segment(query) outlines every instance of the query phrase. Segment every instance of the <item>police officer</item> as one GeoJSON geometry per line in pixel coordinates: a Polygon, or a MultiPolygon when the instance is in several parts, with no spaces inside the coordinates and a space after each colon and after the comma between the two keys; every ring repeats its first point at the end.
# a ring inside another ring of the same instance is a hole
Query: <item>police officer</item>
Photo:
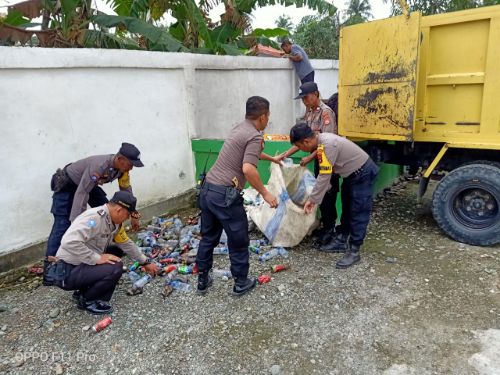
{"type": "MultiPolygon", "coordinates": [[[[294,99],[301,99],[306,108],[304,120],[313,131],[319,133],[329,133],[338,134],[338,130],[334,112],[325,104],[321,101],[317,84],[313,82],[307,82],[300,86],[300,90],[299,95],[294,99]]],[[[331,241],[334,235],[337,217],[336,202],[339,189],[339,174],[333,173],[330,180],[331,188],[326,193],[320,206],[321,218],[322,227],[318,233],[318,239],[321,246],[321,250],[331,241]]],[[[312,152],[311,154],[303,158],[300,164],[303,166],[314,160],[314,169],[315,177],[317,177],[319,172],[319,168],[316,157],[316,153],[312,152]]],[[[279,156],[283,158],[289,157],[299,150],[296,146],[292,146],[289,150],[279,156]]]]}
{"type": "Polygon", "coordinates": [[[123,271],[123,265],[120,258],[125,253],[135,260],[143,264],[147,272],[154,275],[158,272],[158,267],[154,264],[148,264],[148,259],[127,236],[122,223],[129,218],[131,213],[136,211],[136,199],[129,191],[120,191],[115,193],[110,202],[101,206],[85,211],[74,220],[64,235],[56,255],[57,262],[50,264],[47,269],[47,281],[65,290],[75,290],[73,297],[77,302],[77,307],[93,314],[106,314],[113,311],[109,302],[123,271]]]}
{"type": "MultiPolygon", "coordinates": [[[[140,151],[131,143],[123,143],[117,154],[92,156],[72,163],[57,171],[53,176],[51,182],[51,188],[54,192],[51,211],[54,217],[54,223],[48,240],[46,257],[55,255],[60,245],[62,237],[76,217],[86,210],[87,204],[93,207],[100,206],[108,202],[106,193],[98,186],[118,179],[120,190],[132,192],[129,176],[129,172],[134,167],[144,167],[140,159],[140,151]]],[[[138,230],[140,216],[138,212],[133,212],[131,222],[134,230],[138,230]]]]}
{"type": "Polygon", "coordinates": [[[241,191],[247,180],[263,197],[266,202],[272,207],[277,207],[279,201],[264,187],[257,170],[257,164],[261,155],[264,142],[262,132],[267,126],[270,114],[268,101],[264,98],[257,96],[253,96],[246,101],[246,119],[232,130],[226,139],[216,162],[207,175],[203,185],[200,198],[201,216],[201,232],[202,238],[199,245],[197,256],[197,263],[199,270],[197,291],[201,294],[205,294],[212,283],[212,279],[209,273],[213,263],[213,248],[219,244],[221,234],[224,229],[228,238],[228,244],[232,275],[235,280],[233,291],[233,296],[241,296],[255,287],[257,281],[253,278],[248,278],[249,264],[249,250],[248,222],[241,195],[241,191]]]}
{"type": "Polygon", "coordinates": [[[316,155],[319,165],[319,175],[312,192],[304,207],[305,213],[311,213],[322,200],[329,187],[331,176],[334,171],[342,177],[348,193],[349,206],[347,210],[349,226],[349,241],[350,249],[341,260],[336,263],[336,268],[347,268],[360,261],[360,249],[365,237],[372,207],[373,189],[375,179],[378,173],[378,167],[360,147],[345,138],[329,133],[316,133],[305,123],[300,123],[291,128],[289,141],[303,151],[310,152],[316,151],[316,155]]]}

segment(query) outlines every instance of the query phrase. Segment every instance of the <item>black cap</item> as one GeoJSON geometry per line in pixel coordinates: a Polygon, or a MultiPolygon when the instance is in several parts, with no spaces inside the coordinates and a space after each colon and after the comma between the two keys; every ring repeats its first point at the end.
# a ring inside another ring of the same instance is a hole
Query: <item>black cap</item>
{"type": "Polygon", "coordinates": [[[136,206],[137,200],[130,192],[126,191],[119,191],[114,194],[114,195],[110,201],[123,207],[127,209],[131,213],[136,211],[136,206]]]}
{"type": "Polygon", "coordinates": [[[314,82],[306,82],[300,86],[300,91],[298,96],[293,99],[299,99],[307,95],[307,94],[312,93],[318,91],[318,87],[316,83],[314,82]]]}
{"type": "Polygon", "coordinates": [[[140,152],[135,145],[128,143],[123,142],[121,147],[118,153],[125,157],[136,167],[143,167],[144,165],[140,159],[140,152]]]}

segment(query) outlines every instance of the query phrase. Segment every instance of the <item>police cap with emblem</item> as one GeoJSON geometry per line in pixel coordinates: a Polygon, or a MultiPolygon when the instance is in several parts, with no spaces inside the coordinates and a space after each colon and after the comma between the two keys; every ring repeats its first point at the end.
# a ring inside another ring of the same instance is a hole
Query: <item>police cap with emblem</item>
{"type": "Polygon", "coordinates": [[[126,158],[136,167],[143,167],[144,165],[140,159],[140,152],[136,146],[132,144],[123,142],[121,147],[118,153],[126,158]]]}
{"type": "Polygon", "coordinates": [[[299,99],[304,97],[308,94],[318,91],[318,87],[316,83],[314,82],[306,82],[300,86],[300,91],[298,96],[293,99],[299,99]]]}
{"type": "Polygon", "coordinates": [[[111,202],[119,205],[127,209],[131,213],[136,211],[136,206],[137,200],[130,192],[126,191],[119,191],[114,194],[114,195],[110,201],[111,202]]]}

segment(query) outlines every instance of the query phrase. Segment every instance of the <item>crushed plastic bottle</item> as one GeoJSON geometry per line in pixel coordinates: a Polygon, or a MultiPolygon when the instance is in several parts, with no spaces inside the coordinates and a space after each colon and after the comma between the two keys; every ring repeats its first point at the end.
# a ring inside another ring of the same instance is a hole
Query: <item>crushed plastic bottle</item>
{"type": "Polygon", "coordinates": [[[177,268],[178,273],[183,275],[192,274],[193,272],[193,267],[185,265],[182,265],[177,268]]]}
{"type": "Polygon", "coordinates": [[[196,238],[191,238],[190,243],[189,241],[189,246],[193,249],[197,249],[199,246],[200,240],[196,238]]]}
{"type": "Polygon", "coordinates": [[[213,254],[216,255],[225,255],[229,254],[229,252],[228,248],[224,246],[225,247],[218,247],[214,248],[213,254]]]}
{"type": "Polygon", "coordinates": [[[281,256],[285,258],[288,258],[289,254],[287,250],[286,250],[282,247],[278,247],[274,248],[258,257],[260,262],[264,262],[274,258],[278,256],[281,256]]]}
{"type": "Polygon", "coordinates": [[[282,160],[283,166],[288,167],[289,167],[294,165],[293,159],[291,158],[286,158],[282,160]]]}
{"type": "Polygon", "coordinates": [[[182,281],[174,280],[167,283],[175,290],[185,292],[191,292],[192,290],[192,288],[190,284],[181,282],[182,281]]]}
{"type": "Polygon", "coordinates": [[[255,246],[250,245],[248,248],[249,251],[253,253],[258,254],[260,253],[260,248],[255,246]]]}
{"type": "Polygon", "coordinates": [[[134,271],[139,268],[140,265],[138,261],[135,262],[129,267],[129,271],[134,271]]]}
{"type": "Polygon", "coordinates": [[[224,245],[227,244],[228,239],[227,236],[226,232],[223,229],[223,231],[220,238],[219,243],[224,245]]]}

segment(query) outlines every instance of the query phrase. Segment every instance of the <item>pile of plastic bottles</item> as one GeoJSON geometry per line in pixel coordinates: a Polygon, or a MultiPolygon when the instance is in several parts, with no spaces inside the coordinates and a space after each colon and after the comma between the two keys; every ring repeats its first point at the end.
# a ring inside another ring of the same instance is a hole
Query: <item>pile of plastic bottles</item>
{"type": "MultiPolygon", "coordinates": [[[[167,218],[153,217],[151,223],[145,230],[138,233],[136,244],[145,255],[160,268],[159,276],[164,278],[164,298],[174,291],[191,292],[192,288],[189,282],[188,275],[197,274],[196,257],[200,240],[200,223],[198,217],[190,217],[185,226],[178,217],[167,218]]],[[[259,255],[259,261],[264,262],[277,257],[288,258],[288,251],[281,247],[271,247],[265,238],[250,241],[249,253],[259,255]]],[[[128,278],[133,286],[127,290],[127,294],[134,295],[142,293],[145,286],[151,281],[152,277],[144,272],[137,261],[128,268],[128,278]]],[[[214,255],[228,255],[227,236],[224,231],[221,236],[220,243],[214,250],[214,255]]],[[[212,269],[212,275],[219,278],[228,279],[232,277],[230,269],[212,269]]]]}

